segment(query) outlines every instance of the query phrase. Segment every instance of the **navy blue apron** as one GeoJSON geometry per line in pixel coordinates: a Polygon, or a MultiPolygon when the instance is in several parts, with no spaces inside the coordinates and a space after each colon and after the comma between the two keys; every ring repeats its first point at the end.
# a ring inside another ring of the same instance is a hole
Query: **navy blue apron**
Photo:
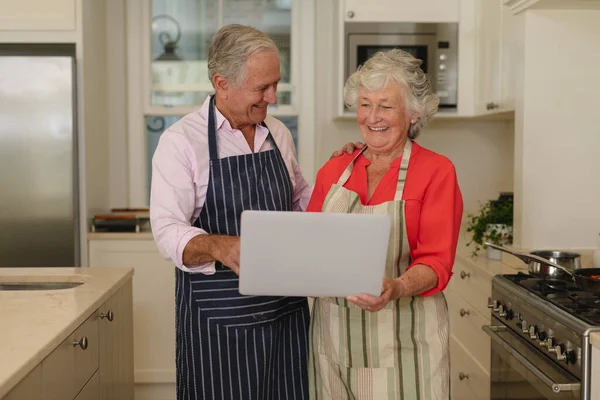
{"type": "MultiPolygon", "coordinates": [[[[177,399],[253,400],[308,399],[308,379],[307,375],[309,310],[306,298],[288,297],[240,296],[238,276],[228,268],[217,262],[215,275],[193,274],[176,269],[176,333],[177,399]]],[[[273,142],[273,150],[219,159],[217,149],[217,139],[213,96],[210,101],[209,110],[208,139],[210,159],[210,174],[206,200],[199,217],[194,225],[214,234],[239,236],[241,212],[246,209],[292,211],[293,188],[283,158],[270,132],[267,138],[273,142]]]]}

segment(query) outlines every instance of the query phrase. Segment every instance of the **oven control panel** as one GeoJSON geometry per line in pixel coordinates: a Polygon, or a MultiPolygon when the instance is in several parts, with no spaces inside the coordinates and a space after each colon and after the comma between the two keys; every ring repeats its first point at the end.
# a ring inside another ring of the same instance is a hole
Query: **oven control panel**
{"type": "Polygon", "coordinates": [[[574,332],[520,298],[493,292],[488,304],[492,315],[499,319],[505,325],[543,353],[579,378],[581,374],[581,338],[574,332]]]}

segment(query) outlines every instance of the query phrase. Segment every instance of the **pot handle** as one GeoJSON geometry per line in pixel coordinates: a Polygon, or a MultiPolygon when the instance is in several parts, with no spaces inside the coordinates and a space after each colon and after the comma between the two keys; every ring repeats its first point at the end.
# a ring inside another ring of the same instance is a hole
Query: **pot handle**
{"type": "Polygon", "coordinates": [[[484,242],[485,245],[493,248],[510,254],[520,259],[526,263],[533,261],[548,265],[557,268],[573,277],[574,277],[573,272],[568,269],[553,262],[544,258],[531,254],[527,254],[514,251],[492,243],[484,242]]]}

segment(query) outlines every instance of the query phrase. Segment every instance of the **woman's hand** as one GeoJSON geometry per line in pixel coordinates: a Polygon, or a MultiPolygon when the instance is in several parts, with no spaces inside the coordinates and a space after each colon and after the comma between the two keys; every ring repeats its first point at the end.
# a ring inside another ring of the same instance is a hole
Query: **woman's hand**
{"type": "Polygon", "coordinates": [[[385,276],[382,288],[382,294],[378,297],[367,294],[361,294],[354,296],[348,296],[346,299],[361,308],[368,311],[374,312],[382,310],[386,306],[389,301],[393,301],[405,296],[406,290],[404,282],[400,279],[393,280],[385,276]]]}

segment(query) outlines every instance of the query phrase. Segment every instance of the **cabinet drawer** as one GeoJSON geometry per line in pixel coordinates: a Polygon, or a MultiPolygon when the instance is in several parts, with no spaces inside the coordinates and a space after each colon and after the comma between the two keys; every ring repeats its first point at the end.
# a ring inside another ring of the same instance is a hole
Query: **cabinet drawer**
{"type": "Polygon", "coordinates": [[[101,400],[100,389],[100,383],[99,376],[98,372],[96,372],[77,396],[74,400],[101,400]]]}
{"type": "Polygon", "coordinates": [[[468,345],[469,350],[476,358],[476,360],[487,373],[489,373],[491,345],[489,336],[482,330],[482,325],[489,325],[489,319],[483,316],[460,296],[455,292],[451,290],[446,290],[445,295],[448,303],[451,335],[460,338],[461,343],[468,345]]]}
{"type": "Polygon", "coordinates": [[[488,301],[491,296],[491,276],[483,272],[477,268],[457,261],[454,266],[453,271],[453,275],[448,285],[450,289],[461,295],[464,299],[478,310],[481,314],[489,317],[490,311],[487,307],[488,301]]]}
{"type": "Polygon", "coordinates": [[[42,372],[41,365],[39,365],[22,380],[11,391],[3,400],[19,400],[23,399],[32,400],[42,400],[42,372]]]}
{"type": "Polygon", "coordinates": [[[45,400],[55,400],[74,399],[98,368],[98,315],[96,311],[50,354],[42,363],[42,383],[45,400]],[[83,349],[84,343],[88,346],[83,349]],[[78,343],[83,345],[74,345],[78,343]]]}
{"type": "Polygon", "coordinates": [[[453,400],[490,400],[490,379],[488,373],[481,368],[473,359],[470,353],[457,341],[455,336],[450,336],[451,365],[451,388],[453,400]]]}

